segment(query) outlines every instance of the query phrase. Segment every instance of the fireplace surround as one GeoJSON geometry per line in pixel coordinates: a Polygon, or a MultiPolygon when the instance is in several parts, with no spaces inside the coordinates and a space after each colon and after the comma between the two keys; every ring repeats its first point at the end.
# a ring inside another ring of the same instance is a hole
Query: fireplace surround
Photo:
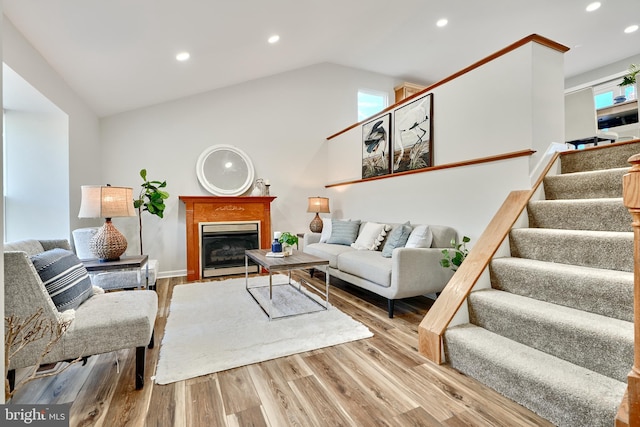
{"type": "Polygon", "coordinates": [[[187,260],[187,281],[193,281],[203,279],[201,266],[200,239],[200,223],[215,223],[248,222],[254,221],[259,223],[259,248],[269,248],[271,243],[271,225],[270,208],[271,202],[277,197],[225,196],[178,196],[185,205],[186,244],[187,260]]]}

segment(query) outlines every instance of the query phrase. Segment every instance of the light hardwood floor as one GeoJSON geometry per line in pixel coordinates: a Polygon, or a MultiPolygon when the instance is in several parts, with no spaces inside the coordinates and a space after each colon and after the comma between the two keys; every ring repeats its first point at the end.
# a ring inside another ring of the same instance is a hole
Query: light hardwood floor
{"type": "MultiPolygon", "coordinates": [[[[158,280],[159,310],[156,325],[156,347],[147,351],[146,380],[144,390],[134,390],[135,350],[127,350],[91,357],[86,366],[75,364],[59,375],[33,381],[17,392],[14,403],[72,403],[70,426],[273,426],[510,426],[551,426],[548,422],[529,411],[446,366],[434,365],[417,352],[417,327],[432,302],[429,298],[419,297],[397,302],[395,318],[388,319],[384,299],[332,279],[330,302],[341,310],[368,326],[375,335],[371,338],[278,359],[166,385],[155,385],[152,381],[174,286],[184,283],[184,277],[158,280]]],[[[312,280],[324,281],[322,274],[312,280]]]]}

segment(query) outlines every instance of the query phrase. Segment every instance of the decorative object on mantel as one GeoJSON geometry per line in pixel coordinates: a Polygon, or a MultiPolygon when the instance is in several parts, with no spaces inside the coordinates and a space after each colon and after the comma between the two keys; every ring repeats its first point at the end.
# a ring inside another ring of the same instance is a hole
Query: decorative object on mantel
{"type": "Polygon", "coordinates": [[[432,166],[433,154],[433,119],[432,115],[433,107],[433,94],[428,94],[398,108],[394,112],[394,121],[393,125],[395,134],[392,142],[394,147],[393,158],[393,172],[399,172],[424,168],[432,166]]]}
{"type": "Polygon", "coordinates": [[[239,196],[246,192],[252,185],[254,178],[254,167],[248,155],[238,148],[230,145],[221,144],[212,146],[203,151],[197,161],[196,168],[196,172],[199,182],[206,190],[215,195],[222,196],[239,196]]]}
{"type": "Polygon", "coordinates": [[[164,200],[168,199],[169,193],[161,189],[166,187],[166,181],[147,181],[147,170],[142,168],[140,175],[144,182],[141,185],[142,188],[137,199],[134,200],[134,208],[138,209],[140,249],[140,255],[144,255],[143,248],[142,217],[142,212],[146,211],[163,219],[163,217],[165,206],[164,200]]]}
{"type": "Polygon", "coordinates": [[[254,188],[252,191],[251,195],[255,197],[265,196],[265,186],[264,181],[262,178],[258,178],[255,183],[254,188]]]}
{"type": "Polygon", "coordinates": [[[362,179],[371,177],[390,174],[391,170],[390,133],[390,113],[382,116],[378,117],[362,126],[362,136],[363,140],[362,149],[362,179]]]}
{"type": "Polygon", "coordinates": [[[115,228],[110,219],[114,217],[132,217],[136,215],[133,203],[133,189],[129,187],[115,187],[108,184],[106,186],[86,185],[81,187],[82,194],[80,210],[78,216],[80,218],[105,218],[105,223],[96,233],[89,243],[90,250],[100,261],[117,261],[127,248],[126,238],[115,228]]]}
{"type": "Polygon", "coordinates": [[[322,220],[319,216],[319,213],[330,213],[329,204],[329,199],[325,197],[315,196],[317,197],[308,197],[308,207],[307,212],[315,213],[315,216],[312,220],[310,224],[310,230],[313,232],[318,233],[322,232],[323,224],[322,220]]]}

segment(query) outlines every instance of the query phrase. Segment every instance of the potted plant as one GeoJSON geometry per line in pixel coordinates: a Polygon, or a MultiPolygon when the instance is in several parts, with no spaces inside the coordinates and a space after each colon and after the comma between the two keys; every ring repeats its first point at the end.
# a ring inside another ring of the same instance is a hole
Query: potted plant
{"type": "Polygon", "coordinates": [[[134,208],[138,209],[140,246],[140,255],[144,254],[143,250],[142,229],[142,212],[146,211],[163,219],[163,214],[165,207],[164,200],[169,197],[169,193],[163,190],[167,185],[166,181],[147,181],[147,169],[141,169],[140,174],[144,182],[141,185],[142,189],[137,199],[134,199],[134,208]]]}
{"type": "Polygon", "coordinates": [[[292,255],[293,249],[293,245],[296,244],[296,249],[298,249],[298,238],[296,235],[289,232],[283,232],[280,236],[279,240],[283,247],[283,252],[287,255],[292,255]]]}
{"type": "Polygon", "coordinates": [[[440,265],[445,268],[449,268],[454,271],[457,271],[458,268],[462,263],[468,254],[468,250],[466,247],[466,243],[470,242],[470,237],[464,236],[461,243],[456,244],[456,240],[452,239],[451,244],[452,248],[451,250],[447,249],[442,250],[443,257],[440,261],[440,265]]]}
{"type": "Polygon", "coordinates": [[[631,64],[628,70],[628,74],[624,75],[622,82],[618,85],[622,87],[624,86],[636,84],[636,77],[640,71],[640,65],[636,64],[631,64]]]}

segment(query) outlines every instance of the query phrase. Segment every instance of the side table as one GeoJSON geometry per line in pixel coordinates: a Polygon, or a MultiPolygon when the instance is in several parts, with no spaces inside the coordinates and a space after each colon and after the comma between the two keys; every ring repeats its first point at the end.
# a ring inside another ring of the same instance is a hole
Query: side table
{"type": "Polygon", "coordinates": [[[120,271],[135,270],[137,271],[137,275],[138,289],[144,288],[151,290],[155,290],[155,284],[149,285],[149,274],[148,255],[138,255],[134,256],[122,256],[119,260],[113,261],[101,261],[97,259],[85,259],[81,260],[89,273],[104,273],[120,271]],[[144,266],[144,282],[143,280],[141,272],[144,266]]]}

